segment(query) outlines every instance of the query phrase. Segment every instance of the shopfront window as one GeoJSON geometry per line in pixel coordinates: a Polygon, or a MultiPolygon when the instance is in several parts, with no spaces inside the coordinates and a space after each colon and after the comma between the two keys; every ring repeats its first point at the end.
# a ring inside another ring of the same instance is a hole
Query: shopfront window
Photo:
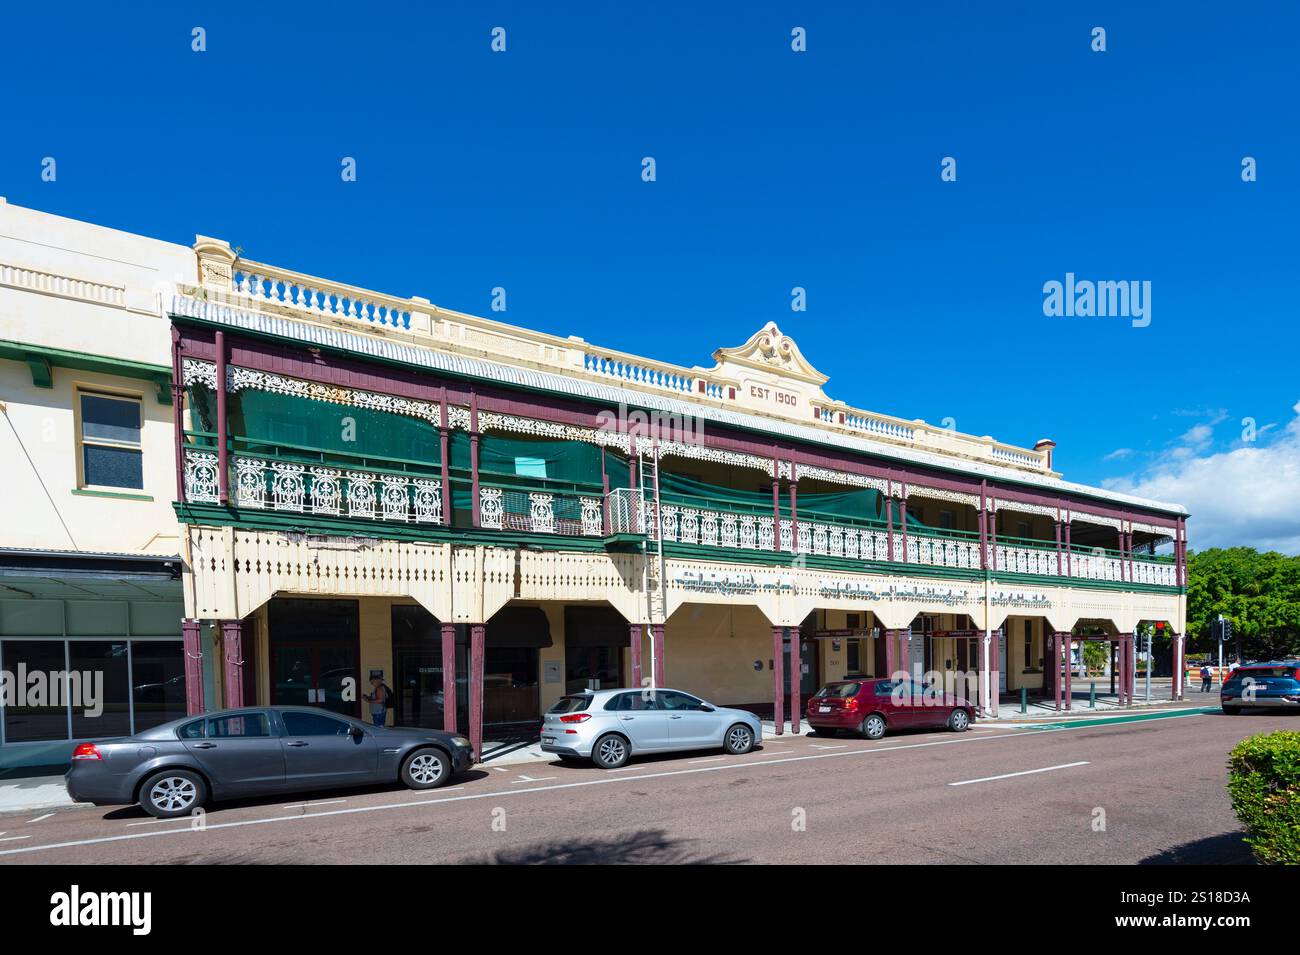
{"type": "Polygon", "coordinates": [[[71,705],[72,738],[122,736],[131,735],[128,663],[128,643],[124,641],[69,641],[69,672],[84,685],[90,683],[99,699],[94,701],[92,706],[71,705]]]}
{"type": "Polygon", "coordinates": [[[60,703],[52,706],[50,675],[66,670],[65,641],[39,641],[5,640],[0,647],[0,665],[6,675],[7,690],[0,701],[4,706],[4,736],[7,743],[57,740],[69,738],[67,706],[60,703]]]}
{"type": "Polygon", "coordinates": [[[4,675],[0,706],[0,743],[9,744],[127,736],[186,715],[183,650],[181,640],[105,639],[7,639],[0,640],[0,670],[4,675]]]}

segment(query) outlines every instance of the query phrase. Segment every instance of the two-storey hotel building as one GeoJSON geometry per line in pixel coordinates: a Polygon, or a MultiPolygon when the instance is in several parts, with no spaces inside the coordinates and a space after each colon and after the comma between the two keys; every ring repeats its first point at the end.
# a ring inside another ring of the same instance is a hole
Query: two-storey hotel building
{"type": "Polygon", "coordinates": [[[168,470],[178,541],[188,708],[303,702],[361,715],[356,689],[376,674],[397,691],[396,723],[456,729],[474,741],[530,725],[560,694],[594,685],[664,685],[794,722],[819,683],[848,674],[932,673],[996,715],[1000,697],[1022,691],[1069,706],[1074,652],[1085,640],[1109,643],[1121,703],[1132,699],[1135,630],[1158,621],[1174,636],[1175,694],[1180,694],[1187,514],[1181,507],[1069,482],[1053,466],[1052,440],[1025,447],[852,407],[826,393],[826,379],[774,322],[697,367],[684,367],[441,308],[424,298],[387,295],[243,258],[225,241],[200,236],[189,251],[194,269],[162,292],[172,437],[168,470]]]}

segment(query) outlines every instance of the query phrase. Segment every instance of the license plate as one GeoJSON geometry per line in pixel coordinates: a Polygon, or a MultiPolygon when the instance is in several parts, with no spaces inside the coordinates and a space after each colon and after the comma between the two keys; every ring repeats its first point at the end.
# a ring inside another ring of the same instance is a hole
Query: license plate
{"type": "Polygon", "coordinates": [[[819,706],[819,713],[827,713],[831,712],[831,708],[828,706],[819,706]]]}
{"type": "Polygon", "coordinates": [[[545,743],[554,743],[556,737],[550,736],[543,736],[541,740],[545,743]]]}

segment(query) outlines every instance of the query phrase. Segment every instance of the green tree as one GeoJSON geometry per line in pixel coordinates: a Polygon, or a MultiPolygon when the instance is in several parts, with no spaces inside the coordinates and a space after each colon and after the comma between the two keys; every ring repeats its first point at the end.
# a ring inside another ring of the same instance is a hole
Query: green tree
{"type": "Polygon", "coordinates": [[[1187,608],[1188,649],[1195,652],[1210,652],[1217,649],[1211,634],[1211,624],[1220,613],[1232,620],[1236,646],[1224,651],[1245,658],[1269,659],[1300,653],[1300,556],[1287,556],[1274,551],[1260,553],[1251,547],[1223,548],[1189,554],[1187,608]]]}

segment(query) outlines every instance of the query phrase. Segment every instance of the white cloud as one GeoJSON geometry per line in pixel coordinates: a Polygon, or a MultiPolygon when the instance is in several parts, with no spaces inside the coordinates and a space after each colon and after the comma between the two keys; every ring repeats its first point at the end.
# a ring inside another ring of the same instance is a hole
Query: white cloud
{"type": "Polygon", "coordinates": [[[1119,448],[1103,456],[1103,460],[1107,461],[1123,459],[1130,457],[1134,453],[1133,449],[1127,448],[1119,448]]]}
{"type": "Polygon", "coordinates": [[[1195,550],[1213,547],[1248,546],[1300,555],[1300,401],[1292,408],[1296,415],[1267,447],[1257,443],[1209,454],[1202,424],[1190,429],[1170,452],[1169,460],[1145,472],[1104,482],[1105,486],[1157,500],[1182,504],[1192,513],[1188,523],[1189,543],[1195,550]]]}

